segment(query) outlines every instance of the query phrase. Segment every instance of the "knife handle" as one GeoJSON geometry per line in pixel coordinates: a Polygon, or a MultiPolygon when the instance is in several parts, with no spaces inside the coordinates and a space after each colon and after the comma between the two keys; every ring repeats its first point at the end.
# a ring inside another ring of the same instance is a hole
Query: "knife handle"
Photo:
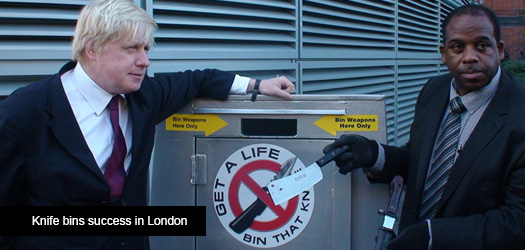
{"type": "Polygon", "coordinates": [[[346,151],[349,147],[348,145],[344,145],[344,146],[337,148],[334,149],[329,152],[323,156],[323,157],[316,161],[317,165],[320,167],[324,166],[325,165],[341,154],[346,151]]]}
{"type": "MultiPolygon", "coordinates": [[[[229,227],[234,231],[239,234],[243,232],[252,225],[255,218],[255,217],[259,215],[266,209],[267,205],[259,198],[258,198],[237,217],[231,222],[230,221],[229,227]]],[[[268,192],[266,187],[262,188],[267,192],[268,192]]]]}

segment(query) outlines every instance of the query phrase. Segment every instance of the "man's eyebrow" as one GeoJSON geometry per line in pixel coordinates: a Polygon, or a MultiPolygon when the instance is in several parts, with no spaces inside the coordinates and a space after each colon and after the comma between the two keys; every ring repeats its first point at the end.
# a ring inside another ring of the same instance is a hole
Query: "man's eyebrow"
{"type": "MultiPolygon", "coordinates": [[[[481,35],[474,38],[478,41],[485,40],[491,41],[492,39],[492,37],[491,36],[481,35]]],[[[462,39],[457,38],[453,38],[446,42],[449,43],[464,43],[464,40],[462,39]]]]}
{"type": "Polygon", "coordinates": [[[448,40],[447,43],[463,43],[463,40],[462,39],[454,38],[455,39],[448,40]]]}
{"type": "Polygon", "coordinates": [[[480,35],[482,36],[478,36],[477,39],[480,40],[492,40],[493,36],[480,35]]]}

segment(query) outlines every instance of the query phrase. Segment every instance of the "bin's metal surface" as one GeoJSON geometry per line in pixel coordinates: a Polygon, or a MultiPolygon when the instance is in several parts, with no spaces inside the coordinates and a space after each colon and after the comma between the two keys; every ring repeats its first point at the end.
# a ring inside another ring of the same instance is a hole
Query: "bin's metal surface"
{"type": "Polygon", "coordinates": [[[248,96],[231,96],[226,102],[201,99],[196,100],[158,126],[150,176],[150,204],[156,206],[206,206],[206,236],[189,237],[169,236],[151,236],[151,249],[255,249],[259,248],[288,249],[373,249],[375,245],[374,238],[382,221],[376,210],[384,207],[388,200],[388,186],[381,184],[368,184],[362,171],[358,170],[346,175],[340,175],[333,162],[322,168],[324,179],[298,196],[278,206],[273,205],[261,190],[274,176],[283,162],[293,156],[298,157],[293,170],[307,166],[322,156],[322,148],[344,133],[356,133],[386,144],[386,117],[383,97],[376,95],[295,95],[293,102],[260,95],[256,102],[251,102],[248,96]],[[251,224],[244,229],[235,231],[228,225],[258,198],[267,202],[263,212],[254,218],[251,224]]]}

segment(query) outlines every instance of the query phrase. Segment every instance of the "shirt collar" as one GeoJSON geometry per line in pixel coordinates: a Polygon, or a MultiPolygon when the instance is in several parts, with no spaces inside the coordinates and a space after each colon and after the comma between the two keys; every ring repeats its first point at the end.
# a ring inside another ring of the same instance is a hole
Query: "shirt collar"
{"type": "MultiPolygon", "coordinates": [[[[81,94],[86,100],[93,110],[97,116],[100,116],[107,106],[113,96],[113,95],[103,89],[90,78],[84,70],[82,66],[79,62],[73,70],[72,77],[73,83],[81,94]]],[[[123,98],[121,103],[126,106],[125,98],[123,98]]]]}
{"type": "MultiPolygon", "coordinates": [[[[499,69],[489,84],[482,88],[478,90],[470,92],[464,96],[460,96],[462,102],[466,108],[469,113],[472,113],[476,111],[485,103],[491,100],[495,94],[498,88],[501,75],[501,68],[497,68],[499,69]]],[[[450,100],[460,95],[456,91],[455,79],[453,79],[451,83],[450,94],[450,100]]]]}

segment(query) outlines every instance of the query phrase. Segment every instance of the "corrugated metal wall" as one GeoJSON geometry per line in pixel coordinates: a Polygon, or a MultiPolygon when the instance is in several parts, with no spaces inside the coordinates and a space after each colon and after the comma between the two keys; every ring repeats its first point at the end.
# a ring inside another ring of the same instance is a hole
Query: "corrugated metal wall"
{"type": "MultiPolygon", "coordinates": [[[[445,14],[457,6],[468,1],[462,0],[449,1],[441,0],[387,0],[379,1],[345,0],[225,0],[221,1],[201,0],[135,0],[136,4],[142,5],[159,24],[159,30],[156,35],[156,45],[150,52],[151,66],[148,74],[210,67],[234,72],[251,77],[265,78],[280,75],[286,76],[295,83],[299,94],[385,94],[387,109],[388,143],[399,146],[406,142],[413,115],[413,109],[418,92],[427,79],[447,69],[441,63],[438,48],[440,40],[439,24],[445,14]]],[[[55,73],[70,57],[70,43],[79,9],[90,1],[82,0],[0,0],[0,96],[6,96],[17,88],[55,73]]]]}

